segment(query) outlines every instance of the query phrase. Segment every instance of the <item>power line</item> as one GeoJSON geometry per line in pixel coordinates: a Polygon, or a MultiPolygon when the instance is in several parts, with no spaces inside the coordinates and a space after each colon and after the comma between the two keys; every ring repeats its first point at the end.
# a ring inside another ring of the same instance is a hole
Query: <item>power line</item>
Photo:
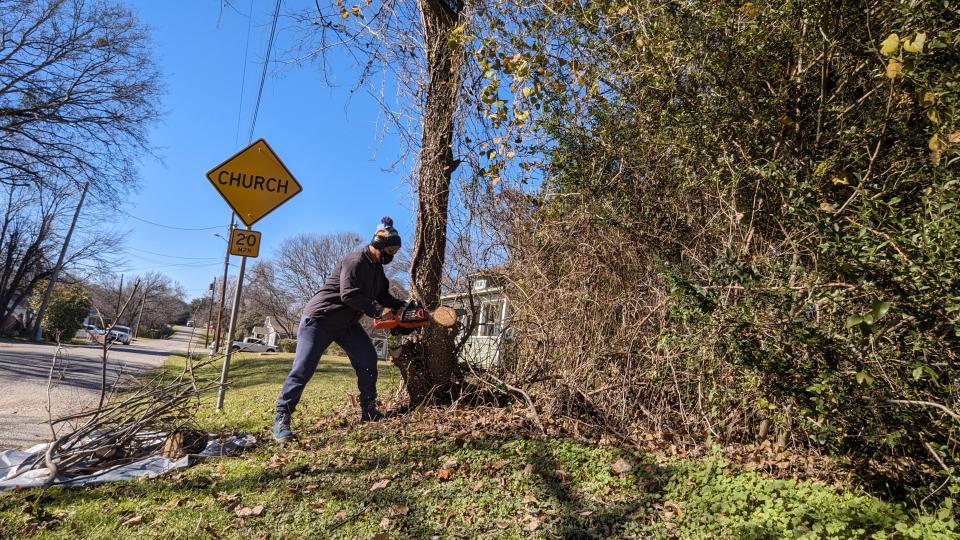
{"type": "Polygon", "coordinates": [[[270,60],[281,3],[281,0],[277,0],[276,2],[270,34],[262,71],[252,120],[248,136],[248,142],[252,140],[255,127],[257,121],[258,113],[267,72],[270,60]]]}
{"type": "MultiPolygon", "coordinates": [[[[178,264],[161,264],[156,266],[133,268],[129,268],[125,267],[116,269],[128,272],[137,272],[155,270],[159,268],[183,268],[183,266],[178,264]]],[[[187,268],[204,268],[214,266],[220,266],[219,262],[213,263],[194,266],[187,266],[187,268]]],[[[236,264],[231,263],[229,267],[236,267],[236,264]]]]}
{"type": "Polygon", "coordinates": [[[217,265],[219,265],[219,262],[175,262],[152,259],[150,258],[138,255],[134,255],[138,261],[142,261],[150,263],[172,267],[195,268],[217,265]]]}
{"type": "Polygon", "coordinates": [[[209,230],[222,229],[226,227],[226,225],[221,225],[209,227],[193,228],[173,226],[155,222],[138,217],[124,210],[120,210],[122,213],[131,218],[148,224],[163,228],[176,230],[191,231],[204,231],[209,230]]]}
{"type": "Polygon", "coordinates": [[[221,257],[186,257],[155,252],[130,247],[126,249],[135,251],[152,255],[164,257],[177,259],[194,260],[219,260],[221,257]]]}
{"type": "Polygon", "coordinates": [[[235,146],[239,146],[239,133],[242,115],[243,100],[245,89],[245,83],[247,66],[251,27],[252,27],[253,9],[253,4],[254,0],[251,0],[248,18],[248,25],[244,50],[243,65],[241,80],[240,95],[240,103],[238,111],[236,131],[235,134],[235,146]]]}

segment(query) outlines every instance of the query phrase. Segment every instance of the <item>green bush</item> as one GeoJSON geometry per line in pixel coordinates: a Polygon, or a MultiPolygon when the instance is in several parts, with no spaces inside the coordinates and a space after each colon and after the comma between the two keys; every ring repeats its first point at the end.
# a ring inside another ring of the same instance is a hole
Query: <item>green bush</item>
{"type": "Polygon", "coordinates": [[[42,323],[42,328],[47,339],[58,341],[69,341],[81,327],[85,318],[89,315],[92,303],[84,289],[78,284],[67,286],[59,285],[55,286],[42,323]]]}
{"type": "Polygon", "coordinates": [[[286,338],[280,340],[280,347],[281,351],[290,353],[295,352],[297,343],[297,339],[286,338]]]}
{"type": "Polygon", "coordinates": [[[159,328],[143,328],[142,326],[138,335],[152,339],[163,339],[167,338],[173,334],[173,330],[171,326],[167,325],[164,325],[159,328]]]}
{"type": "Polygon", "coordinates": [[[477,182],[504,185],[503,175],[534,171],[516,183],[538,182],[539,191],[518,200],[509,227],[512,317],[517,355],[514,381],[559,381],[536,389],[559,413],[581,412],[629,432],[649,426],[675,426],[672,433],[690,440],[754,441],[772,435],[790,444],[816,446],[848,461],[887,495],[948,497],[947,483],[960,466],[960,425],[950,415],[960,401],[960,125],[960,5],[954,0],[880,3],[876,9],[825,0],[806,2],[673,2],[641,8],[616,0],[583,3],[548,0],[536,3],[515,2],[504,12],[525,24],[488,24],[510,35],[481,41],[476,55],[486,71],[481,108],[501,135],[493,140],[477,182]],[[525,128],[537,131],[522,147],[509,148],[525,128]],[[513,168],[501,160],[512,155],[524,161],[513,168]],[[505,105],[501,81],[516,101],[505,105]]]}

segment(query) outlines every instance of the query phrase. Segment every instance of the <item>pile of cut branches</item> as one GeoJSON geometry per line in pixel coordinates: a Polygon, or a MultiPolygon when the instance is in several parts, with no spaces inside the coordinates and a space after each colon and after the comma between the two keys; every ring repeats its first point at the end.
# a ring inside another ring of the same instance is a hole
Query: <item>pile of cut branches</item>
{"type": "Polygon", "coordinates": [[[49,470],[47,484],[55,484],[65,477],[73,480],[139,460],[162,451],[172,457],[201,451],[207,443],[205,434],[193,427],[193,420],[202,396],[218,387],[218,381],[196,379],[193,371],[218,361],[218,357],[214,356],[195,365],[188,359],[187,367],[171,380],[164,380],[165,373],[142,383],[126,397],[111,402],[103,406],[53,420],[53,424],[79,426],[53,440],[43,455],[39,455],[23,471],[45,467],[49,470]]]}

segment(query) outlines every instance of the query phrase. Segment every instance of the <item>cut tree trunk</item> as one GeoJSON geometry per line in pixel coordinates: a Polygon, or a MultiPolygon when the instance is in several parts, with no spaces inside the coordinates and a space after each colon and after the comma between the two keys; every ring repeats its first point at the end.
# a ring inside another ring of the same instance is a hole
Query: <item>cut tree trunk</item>
{"type": "MultiPolygon", "coordinates": [[[[418,184],[418,210],[411,269],[411,288],[414,297],[431,310],[439,306],[445,253],[449,192],[452,174],[456,167],[452,152],[453,130],[460,85],[460,70],[464,60],[464,48],[448,38],[461,20],[442,0],[419,0],[424,33],[428,78],[422,129],[418,184]]],[[[461,377],[454,354],[455,329],[432,325],[405,340],[396,363],[400,367],[413,407],[430,402],[447,402],[454,396],[461,377]]]]}

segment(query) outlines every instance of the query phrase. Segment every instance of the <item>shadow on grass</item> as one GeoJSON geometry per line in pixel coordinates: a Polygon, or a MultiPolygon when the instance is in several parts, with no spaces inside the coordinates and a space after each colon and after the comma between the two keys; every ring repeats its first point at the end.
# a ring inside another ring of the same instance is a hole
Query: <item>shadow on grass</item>
{"type": "MultiPolygon", "coordinates": [[[[229,380],[229,387],[236,390],[265,385],[281,385],[292,365],[292,359],[283,357],[255,357],[241,356],[232,358],[229,380]]],[[[347,361],[339,359],[333,360],[323,357],[311,381],[312,385],[323,384],[319,379],[323,378],[327,379],[332,378],[341,379],[345,382],[355,381],[355,372],[347,361]]],[[[197,370],[195,374],[198,378],[211,379],[219,379],[222,365],[222,360],[197,370]]],[[[184,369],[178,365],[172,365],[165,368],[169,375],[178,375],[184,369]]]]}

